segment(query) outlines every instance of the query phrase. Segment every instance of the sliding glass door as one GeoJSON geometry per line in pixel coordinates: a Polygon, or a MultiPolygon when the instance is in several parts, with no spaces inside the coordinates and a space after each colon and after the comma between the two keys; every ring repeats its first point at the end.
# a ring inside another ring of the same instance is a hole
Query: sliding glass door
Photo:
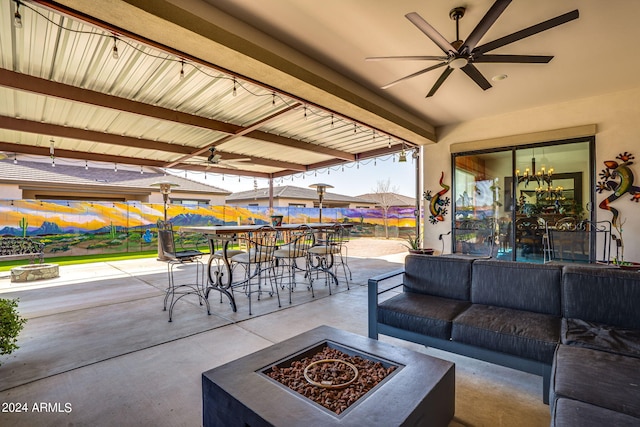
{"type": "MultiPolygon", "coordinates": [[[[492,256],[496,258],[532,262],[546,262],[553,256],[547,230],[559,223],[570,221],[577,223],[584,220],[592,220],[592,212],[586,208],[592,206],[593,189],[592,162],[593,138],[583,140],[469,153],[454,154],[454,197],[453,252],[465,254],[492,256]]],[[[578,261],[593,252],[592,243],[588,242],[583,252],[573,257],[578,261]]]]}
{"type": "Polygon", "coordinates": [[[504,201],[505,177],[511,175],[511,153],[506,151],[499,152],[471,154],[455,157],[455,167],[454,188],[455,202],[453,232],[454,252],[471,255],[488,256],[494,256],[501,251],[505,251],[509,245],[509,231],[507,225],[510,221],[510,215],[505,210],[504,201]]]}

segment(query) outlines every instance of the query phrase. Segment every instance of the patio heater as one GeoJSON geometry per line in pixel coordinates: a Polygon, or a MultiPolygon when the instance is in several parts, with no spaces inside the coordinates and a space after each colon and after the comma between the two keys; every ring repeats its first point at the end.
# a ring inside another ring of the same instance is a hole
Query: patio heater
{"type": "MultiPolygon", "coordinates": [[[[179,185],[169,181],[162,181],[151,184],[152,187],[159,187],[161,192],[163,196],[163,212],[164,222],[167,223],[167,206],[170,192],[172,187],[179,187],[179,185]]],[[[160,238],[158,238],[158,260],[163,261],[167,259],[164,255],[161,245],[160,238]]]]}
{"type": "Polygon", "coordinates": [[[163,196],[164,206],[164,221],[167,222],[167,207],[169,195],[172,187],[179,187],[179,185],[169,181],[162,181],[151,184],[152,187],[159,187],[161,192],[163,196]]]}
{"type": "Polygon", "coordinates": [[[329,188],[334,188],[334,187],[328,184],[320,183],[316,183],[318,184],[313,184],[309,185],[310,188],[314,188],[317,190],[319,201],[319,222],[322,223],[322,216],[323,200],[326,193],[326,189],[329,188]]]}

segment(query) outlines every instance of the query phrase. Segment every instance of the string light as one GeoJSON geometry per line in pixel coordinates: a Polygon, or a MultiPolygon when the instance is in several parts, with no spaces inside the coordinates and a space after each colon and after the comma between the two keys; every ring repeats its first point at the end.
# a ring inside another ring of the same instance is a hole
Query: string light
{"type": "Polygon", "coordinates": [[[85,162],[85,170],[88,170],[89,169],[88,165],[88,161],[86,159],[85,162]]]}
{"type": "Polygon", "coordinates": [[[118,171],[118,167],[117,163],[114,163],[114,172],[117,172],[118,171]]]}
{"type": "Polygon", "coordinates": [[[21,15],[19,12],[20,1],[16,1],[16,11],[14,14],[14,26],[17,28],[22,28],[22,22],[21,15]]]}
{"type": "Polygon", "coordinates": [[[14,153],[14,159],[13,163],[16,164],[18,163],[17,158],[17,153],[14,153]]]}
{"type": "MultiPolygon", "coordinates": [[[[233,79],[233,96],[237,96],[237,87],[239,82],[235,76],[225,75],[211,75],[206,67],[202,68],[198,66],[192,65],[193,71],[202,73],[207,76],[217,79],[221,77],[228,80],[233,79]]],[[[112,49],[112,55],[114,59],[119,59],[119,52],[118,48],[119,36],[114,32],[106,32],[101,34],[102,37],[111,37],[113,42],[112,49]]],[[[20,0],[14,0],[16,4],[16,10],[14,14],[14,25],[18,28],[22,27],[21,15],[19,11],[20,6],[24,6],[31,9],[28,5],[23,4],[20,0]]],[[[121,41],[134,50],[138,50],[141,54],[156,58],[167,58],[166,56],[155,55],[139,48],[123,39],[121,41]]],[[[333,129],[336,124],[336,118],[335,113],[324,110],[319,111],[326,114],[318,114],[312,108],[311,113],[324,116],[326,121],[327,115],[330,115],[330,125],[333,129]]],[[[173,62],[180,62],[180,68],[179,79],[185,78],[184,66],[186,61],[178,56],[167,59],[173,62]]],[[[276,106],[276,96],[281,96],[275,92],[259,94],[252,92],[250,88],[242,87],[252,95],[257,96],[272,96],[272,105],[276,106]]],[[[406,161],[406,149],[412,149],[403,145],[403,152],[399,156],[399,162],[406,161]]],[[[377,131],[365,126],[365,134],[371,129],[373,136],[373,143],[376,143],[377,131]]],[[[53,138],[52,140],[51,155],[52,163],[52,167],[55,167],[55,156],[53,150],[53,138]]],[[[353,130],[354,134],[358,134],[358,123],[353,121],[353,130]]],[[[304,113],[305,121],[308,117],[308,105],[304,104],[304,113]]],[[[388,135],[388,147],[392,148],[392,137],[388,135]]],[[[285,104],[289,104],[290,100],[286,97],[282,99],[285,104]]],[[[417,158],[418,152],[412,150],[413,158],[417,158]]],[[[395,162],[397,153],[389,157],[395,162]]],[[[17,156],[14,154],[14,164],[17,164],[17,156]]],[[[305,179],[307,174],[311,175],[308,173],[302,173],[302,178],[305,179]]],[[[88,170],[88,163],[86,160],[84,169],[88,170]]],[[[117,162],[114,166],[114,171],[117,172],[117,162]]],[[[144,174],[142,165],[139,173],[144,174]]],[[[61,29],[65,28],[51,21],[54,25],[58,25],[61,29]]],[[[242,182],[239,174],[237,182],[242,182]]],[[[345,171],[343,163],[340,170],[345,171]]],[[[356,165],[359,170],[359,161],[357,161],[356,165]]],[[[346,119],[344,124],[348,125],[348,119],[346,119]]],[[[328,168],[326,173],[330,174],[330,168],[328,168]]],[[[376,158],[373,165],[377,165],[376,158]]],[[[167,176],[166,169],[163,176],[167,176]]],[[[222,174],[222,180],[224,181],[224,174],[222,174]]],[[[185,170],[185,177],[188,175],[185,170]]],[[[337,116],[338,120],[342,116],[337,116]]],[[[370,162],[364,162],[365,165],[370,162]]],[[[205,171],[205,180],[207,174],[205,171]]],[[[315,173],[317,177],[317,170],[315,173]]]]}
{"type": "Polygon", "coordinates": [[[52,139],[50,139],[50,156],[52,160],[52,167],[55,167],[55,161],[54,144],[54,140],[52,139]]]}
{"type": "Polygon", "coordinates": [[[117,60],[118,58],[119,60],[119,54],[117,46],[117,38],[114,34],[113,38],[114,44],[113,43],[112,53],[112,57],[117,60]]]}

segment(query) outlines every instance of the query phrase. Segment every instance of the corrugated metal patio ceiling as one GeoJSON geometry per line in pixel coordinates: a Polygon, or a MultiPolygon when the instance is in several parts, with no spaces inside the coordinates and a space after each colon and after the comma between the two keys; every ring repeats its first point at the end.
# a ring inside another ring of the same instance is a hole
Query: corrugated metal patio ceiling
{"type": "Polygon", "coordinates": [[[56,156],[121,163],[269,177],[280,176],[396,152],[411,145],[384,133],[253,83],[241,80],[190,59],[182,58],[88,24],[33,3],[21,4],[22,28],[17,28],[11,23],[17,5],[12,0],[0,0],[0,150],[10,153],[48,155],[52,139],[56,156]],[[219,165],[206,164],[210,146],[215,146],[222,159],[219,165]],[[113,58],[114,44],[118,52],[118,59],[113,58]],[[244,158],[251,161],[229,163],[244,158]]]}

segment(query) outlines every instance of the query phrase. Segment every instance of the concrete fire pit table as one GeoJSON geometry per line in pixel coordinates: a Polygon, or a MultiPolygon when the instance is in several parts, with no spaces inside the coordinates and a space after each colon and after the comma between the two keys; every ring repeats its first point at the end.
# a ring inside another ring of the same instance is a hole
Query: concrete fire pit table
{"type": "Polygon", "coordinates": [[[312,426],[411,426],[416,425],[447,426],[453,418],[455,410],[455,376],[453,363],[326,326],[322,326],[206,372],[202,374],[203,412],[203,423],[204,427],[219,426],[312,426]],[[345,411],[338,415],[270,378],[265,373],[274,365],[301,359],[300,355],[324,344],[337,348],[346,353],[398,367],[392,373],[345,411]]]}

